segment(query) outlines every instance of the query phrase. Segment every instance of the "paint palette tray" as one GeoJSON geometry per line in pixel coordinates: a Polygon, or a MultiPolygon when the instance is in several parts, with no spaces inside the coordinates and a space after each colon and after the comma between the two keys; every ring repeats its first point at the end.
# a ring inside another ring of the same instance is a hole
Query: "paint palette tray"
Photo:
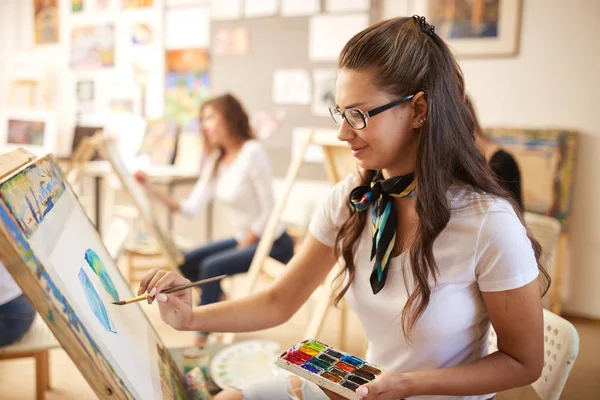
{"type": "Polygon", "coordinates": [[[281,355],[277,360],[276,365],[324,388],[349,399],[355,400],[359,399],[355,391],[358,387],[371,381],[381,374],[381,369],[358,358],[314,340],[306,340],[296,345],[281,355]]]}

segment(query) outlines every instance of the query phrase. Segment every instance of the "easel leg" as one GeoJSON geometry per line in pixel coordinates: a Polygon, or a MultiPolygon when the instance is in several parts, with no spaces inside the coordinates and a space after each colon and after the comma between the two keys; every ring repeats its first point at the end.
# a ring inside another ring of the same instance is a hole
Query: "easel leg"
{"type": "Polygon", "coordinates": [[[50,388],[49,379],[49,354],[48,350],[45,350],[36,354],[35,358],[36,368],[36,400],[44,400],[45,396],[45,391],[50,388]]]}
{"type": "Polygon", "coordinates": [[[568,262],[568,238],[567,233],[563,232],[560,236],[556,256],[556,268],[552,277],[552,288],[550,296],[550,311],[558,315],[560,315],[562,307],[562,285],[564,269],[564,265],[568,262]]]}

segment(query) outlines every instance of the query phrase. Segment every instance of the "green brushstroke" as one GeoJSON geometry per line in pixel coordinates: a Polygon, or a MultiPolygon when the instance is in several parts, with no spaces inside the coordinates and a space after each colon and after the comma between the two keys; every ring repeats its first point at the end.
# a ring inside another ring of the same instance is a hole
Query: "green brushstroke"
{"type": "Polygon", "coordinates": [[[114,301],[119,301],[119,297],[118,292],[103,263],[100,259],[98,255],[92,250],[88,249],[85,254],[85,259],[87,263],[94,272],[98,277],[107,293],[112,297],[114,301]]]}

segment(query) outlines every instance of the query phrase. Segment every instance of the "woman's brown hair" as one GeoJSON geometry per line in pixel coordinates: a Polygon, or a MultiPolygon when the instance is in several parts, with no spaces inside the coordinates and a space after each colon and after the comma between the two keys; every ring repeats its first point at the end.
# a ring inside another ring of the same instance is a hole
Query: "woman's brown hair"
{"type": "Polygon", "coordinates": [[[243,141],[255,138],[255,136],[251,127],[248,115],[244,108],[238,99],[229,93],[228,93],[212,98],[203,103],[200,108],[200,117],[206,107],[209,106],[215,109],[222,115],[224,120],[228,127],[230,134],[241,141],[243,141]]]}
{"type": "MultiPolygon", "coordinates": [[[[418,222],[414,238],[410,245],[403,249],[409,254],[411,275],[403,266],[402,273],[409,296],[401,315],[402,326],[405,337],[409,337],[417,321],[428,306],[433,286],[437,285],[438,268],[433,253],[433,243],[450,220],[451,210],[447,197],[450,186],[458,184],[469,187],[478,192],[504,199],[510,202],[523,224],[522,215],[510,197],[496,182],[483,156],[476,146],[474,138],[474,118],[466,103],[464,78],[461,70],[446,44],[421,17],[397,18],[380,22],[355,35],[344,47],[339,58],[339,68],[370,72],[378,88],[398,98],[423,91],[427,96],[427,119],[418,133],[419,137],[415,175],[417,188],[416,207],[418,222]]],[[[346,292],[355,276],[354,250],[366,223],[368,213],[354,212],[349,203],[350,217],[340,228],[336,238],[336,249],[340,249],[345,265],[346,282],[336,298],[337,304],[346,292]]],[[[550,279],[540,263],[541,245],[528,233],[541,274],[543,293],[547,291],[550,279]]],[[[376,171],[368,170],[361,174],[361,185],[369,185],[376,171]]],[[[399,248],[394,248],[394,254],[398,254],[399,248]]]]}

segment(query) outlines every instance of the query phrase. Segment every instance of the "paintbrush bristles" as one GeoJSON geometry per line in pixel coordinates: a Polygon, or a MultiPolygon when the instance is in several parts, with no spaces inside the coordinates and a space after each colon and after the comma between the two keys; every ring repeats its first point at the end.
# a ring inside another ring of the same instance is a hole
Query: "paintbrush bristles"
{"type": "Polygon", "coordinates": [[[114,302],[111,304],[118,305],[122,305],[129,304],[135,302],[146,300],[151,296],[148,294],[144,294],[140,296],[139,296],[126,300],[115,302],[114,302]]]}

